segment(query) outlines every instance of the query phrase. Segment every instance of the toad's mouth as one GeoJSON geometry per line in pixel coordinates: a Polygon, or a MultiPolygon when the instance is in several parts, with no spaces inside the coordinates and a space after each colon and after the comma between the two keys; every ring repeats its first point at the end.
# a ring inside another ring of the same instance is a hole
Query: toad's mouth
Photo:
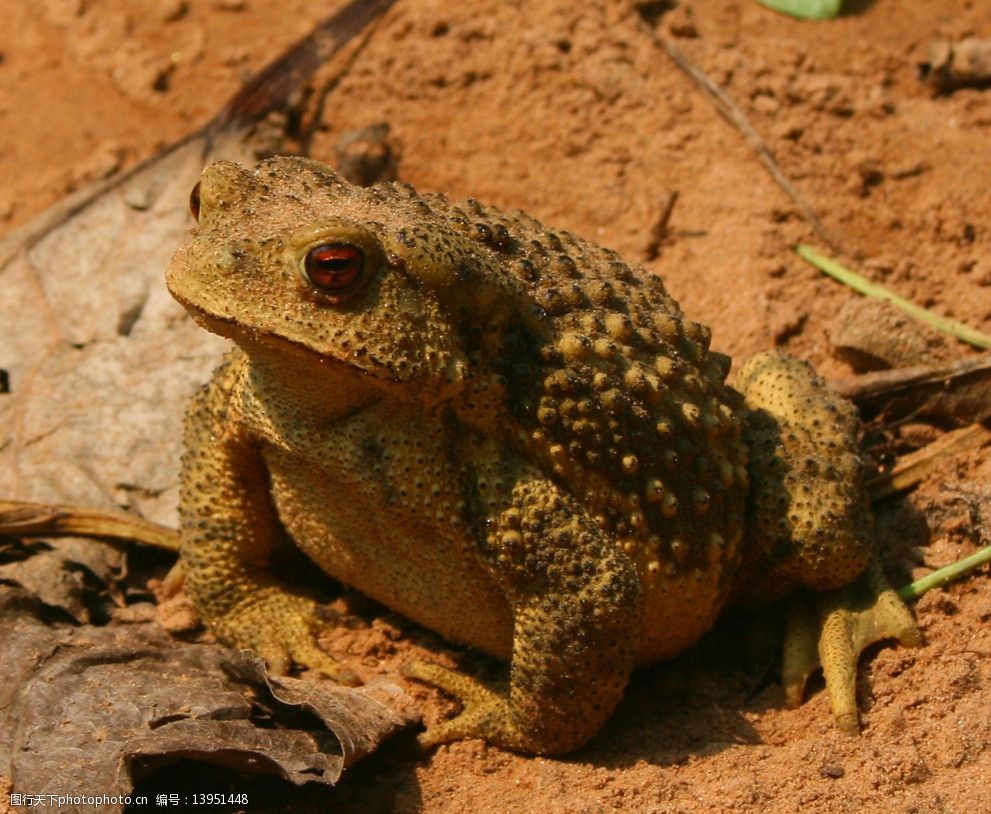
{"type": "Polygon", "coordinates": [[[250,357],[257,349],[273,349],[283,354],[291,354],[306,362],[326,367],[335,367],[383,381],[401,384],[399,380],[388,374],[386,370],[373,370],[352,357],[343,357],[322,352],[303,343],[284,336],[245,325],[232,316],[221,315],[203,308],[170,288],[170,293],[177,302],[184,307],[191,317],[199,326],[216,335],[232,340],[250,357]]]}

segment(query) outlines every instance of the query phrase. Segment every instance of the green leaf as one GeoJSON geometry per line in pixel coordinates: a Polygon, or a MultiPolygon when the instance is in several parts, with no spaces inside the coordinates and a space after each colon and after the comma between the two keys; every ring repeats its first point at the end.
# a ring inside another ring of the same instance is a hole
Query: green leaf
{"type": "Polygon", "coordinates": [[[826,19],[836,16],[839,12],[842,4],[842,0],[756,0],[763,5],[777,11],[802,19],[826,19]]]}

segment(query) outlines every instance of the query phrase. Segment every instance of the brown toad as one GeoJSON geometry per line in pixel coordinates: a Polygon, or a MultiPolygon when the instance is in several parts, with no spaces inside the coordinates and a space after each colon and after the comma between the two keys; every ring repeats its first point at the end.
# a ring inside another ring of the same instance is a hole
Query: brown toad
{"type": "MultiPolygon", "coordinates": [[[[826,592],[821,650],[838,719],[856,728],[853,669],[866,636],[849,630],[883,619],[879,634],[918,637],[913,621],[869,564],[871,547],[852,408],[830,393],[809,368],[781,354],[761,354],[743,368],[738,391],[724,384],[730,360],[708,349],[709,329],[685,318],[659,279],[572,235],[547,228],[522,212],[504,213],[471,200],[457,203],[401,185],[351,186],[322,164],[298,158],[275,158],[249,171],[225,161],[206,169],[193,199],[199,227],[167,271],[170,291],[204,327],[232,339],[237,346],[190,405],[182,480],[182,549],[190,591],[204,618],[222,640],[259,651],[277,671],[295,662],[348,682],[356,677],[315,646],[315,632],[324,624],[314,599],[270,578],[266,568],[289,539],[327,573],[445,636],[512,663],[507,684],[493,687],[435,665],[414,662],[408,673],[461,697],[465,711],[425,733],[428,744],[474,736],[524,752],[561,753],[585,743],[615,707],[634,666],[676,655],[709,629],[728,602],[762,603],[802,585],[826,592]],[[886,612],[857,616],[840,588],[868,569],[864,584],[886,612]]],[[[788,689],[794,696],[814,663],[818,624],[794,624],[786,650],[788,689]]]]}

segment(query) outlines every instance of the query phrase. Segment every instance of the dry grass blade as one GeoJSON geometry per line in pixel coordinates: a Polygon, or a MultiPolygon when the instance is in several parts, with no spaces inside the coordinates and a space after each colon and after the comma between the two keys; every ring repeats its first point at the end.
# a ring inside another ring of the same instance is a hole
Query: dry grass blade
{"type": "Polygon", "coordinates": [[[32,503],[21,501],[0,501],[0,535],[23,536],[45,536],[78,535],[121,540],[133,540],[177,552],[180,540],[176,531],[162,525],[119,512],[107,512],[81,507],[32,503]]]}
{"type": "Polygon", "coordinates": [[[890,471],[878,474],[869,479],[867,486],[873,500],[877,501],[897,493],[911,489],[931,474],[940,462],[961,452],[971,449],[978,449],[991,443],[991,430],[979,423],[949,432],[938,440],[909,455],[903,456],[890,471]]]}

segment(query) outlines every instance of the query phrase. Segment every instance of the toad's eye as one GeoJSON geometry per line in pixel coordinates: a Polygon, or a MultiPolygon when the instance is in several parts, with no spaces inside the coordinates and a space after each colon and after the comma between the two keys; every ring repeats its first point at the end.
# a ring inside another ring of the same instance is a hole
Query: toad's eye
{"type": "Polygon", "coordinates": [[[317,289],[330,293],[338,293],[353,286],[360,276],[364,265],[364,256],[362,250],[350,244],[327,243],[319,245],[309,250],[304,261],[304,270],[307,278],[317,289]]]}
{"type": "Polygon", "coordinates": [[[195,220],[199,221],[200,209],[200,184],[198,181],[191,191],[189,199],[189,204],[191,212],[195,220]]]}

